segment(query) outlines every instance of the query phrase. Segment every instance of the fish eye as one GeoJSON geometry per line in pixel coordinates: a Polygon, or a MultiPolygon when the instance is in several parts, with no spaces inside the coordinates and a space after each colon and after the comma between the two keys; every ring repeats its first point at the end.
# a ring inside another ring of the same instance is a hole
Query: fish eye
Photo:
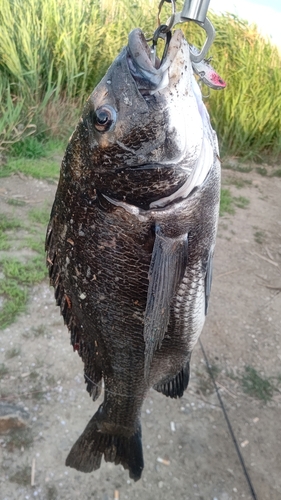
{"type": "Polygon", "coordinates": [[[102,106],[95,111],[94,116],[94,126],[98,132],[105,132],[111,129],[114,125],[116,121],[116,111],[110,106],[102,106]]]}

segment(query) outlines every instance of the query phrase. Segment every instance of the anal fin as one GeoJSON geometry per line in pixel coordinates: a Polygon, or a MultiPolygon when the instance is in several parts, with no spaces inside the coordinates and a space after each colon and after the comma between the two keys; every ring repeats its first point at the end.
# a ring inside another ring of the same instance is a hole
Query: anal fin
{"type": "Polygon", "coordinates": [[[190,370],[190,363],[189,360],[177,375],[171,378],[167,378],[161,381],[152,387],[158,392],[160,392],[167,397],[174,398],[178,398],[182,397],[184,392],[187,387],[189,382],[190,370]]]}

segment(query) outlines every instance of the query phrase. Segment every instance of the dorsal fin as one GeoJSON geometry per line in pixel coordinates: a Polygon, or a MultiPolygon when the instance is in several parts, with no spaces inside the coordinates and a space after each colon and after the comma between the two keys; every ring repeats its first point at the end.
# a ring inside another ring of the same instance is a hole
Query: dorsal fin
{"type": "Polygon", "coordinates": [[[168,327],[170,316],[170,307],[177,287],[184,274],[187,258],[187,233],[175,238],[171,238],[164,235],[159,226],[155,227],[155,239],[149,271],[149,285],[148,290],[144,324],[145,356],[145,369],[144,367],[145,378],[148,378],[150,367],[154,353],[160,347],[168,327]]]}

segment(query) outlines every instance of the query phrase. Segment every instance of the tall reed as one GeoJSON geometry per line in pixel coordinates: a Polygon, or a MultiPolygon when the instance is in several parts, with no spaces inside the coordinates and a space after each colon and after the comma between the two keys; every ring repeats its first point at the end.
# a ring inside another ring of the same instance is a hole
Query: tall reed
{"type": "MultiPolygon", "coordinates": [[[[41,132],[48,127],[57,131],[61,126],[54,127],[47,120],[59,121],[66,117],[65,107],[80,109],[82,104],[127,40],[128,32],[138,25],[150,36],[156,27],[158,0],[139,0],[135,2],[126,0],[0,0],[0,148],[35,130],[41,132]]],[[[256,28],[232,15],[210,15],[217,32],[217,37],[211,51],[214,66],[229,85],[223,92],[210,91],[210,98],[206,101],[224,153],[253,157],[264,154],[267,150],[276,155],[281,153],[281,58],[276,48],[260,36],[256,28]]],[[[189,41],[200,46],[203,42],[203,29],[190,30],[189,26],[182,25],[189,41]]],[[[165,21],[170,9],[169,3],[165,3],[161,21],[165,21]]],[[[178,1],[177,6],[179,10],[182,2],[178,1]]]]}
{"type": "Polygon", "coordinates": [[[266,152],[278,155],[281,151],[281,56],[277,48],[261,36],[255,26],[249,26],[246,22],[231,15],[211,16],[216,27],[217,35],[213,48],[214,63],[227,81],[227,88],[222,92],[212,92],[210,98],[210,109],[213,122],[219,134],[222,149],[229,154],[236,154],[246,157],[257,157],[266,152]]]}

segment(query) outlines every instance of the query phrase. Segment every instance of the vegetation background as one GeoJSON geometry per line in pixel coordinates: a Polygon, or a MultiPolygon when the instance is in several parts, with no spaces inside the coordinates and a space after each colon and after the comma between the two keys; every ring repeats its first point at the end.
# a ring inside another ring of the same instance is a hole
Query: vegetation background
{"type": "MultiPolygon", "coordinates": [[[[10,153],[16,154],[20,151],[10,145],[34,135],[38,141],[27,141],[32,150],[37,144],[50,138],[65,139],[75,124],[83,103],[127,40],[129,31],[139,25],[150,37],[157,25],[158,0],[48,0],[0,0],[0,151],[10,149],[10,153]]],[[[281,56],[277,48],[261,37],[256,27],[230,14],[218,15],[209,13],[218,35],[210,52],[215,68],[227,82],[227,87],[223,92],[211,91],[207,100],[213,124],[219,136],[222,154],[235,155],[245,158],[261,159],[265,157],[277,158],[281,151],[281,56]]],[[[188,32],[188,40],[196,45],[202,45],[205,34],[202,29],[185,24],[181,27],[188,32]]],[[[170,13],[170,4],[164,3],[161,21],[165,22],[170,13]]],[[[178,1],[176,7],[180,10],[182,1],[178,1]]],[[[203,94],[209,94],[209,89],[203,89],[203,94]]]]}

